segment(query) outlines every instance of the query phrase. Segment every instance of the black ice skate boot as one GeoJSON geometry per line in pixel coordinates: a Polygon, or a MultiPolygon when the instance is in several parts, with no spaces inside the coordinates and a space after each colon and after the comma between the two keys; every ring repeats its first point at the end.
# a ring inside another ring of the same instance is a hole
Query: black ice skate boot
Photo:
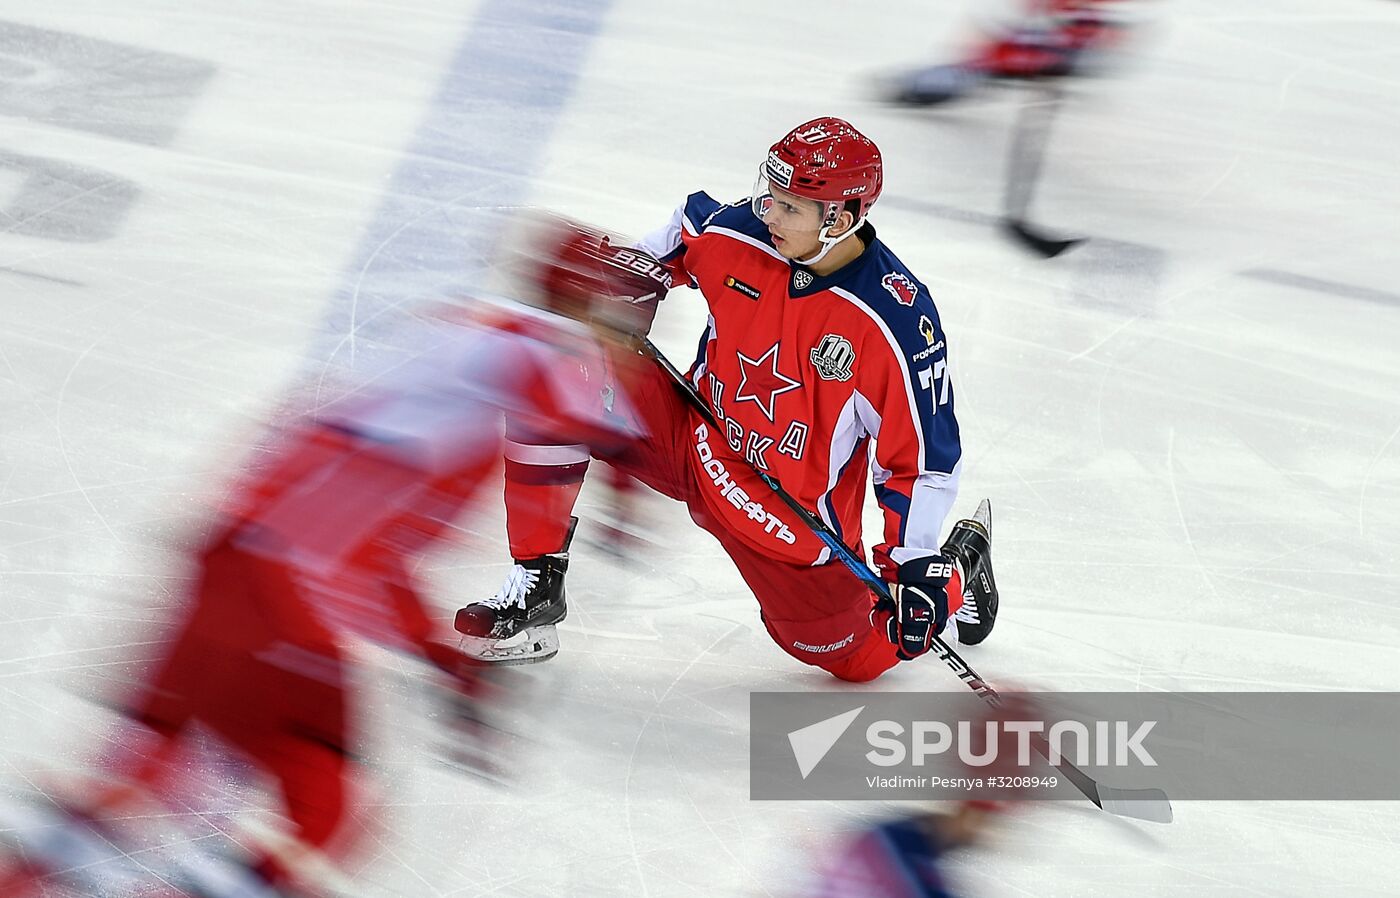
{"type": "Polygon", "coordinates": [[[567,615],[564,580],[568,565],[568,550],[578,519],[572,517],[564,545],[558,552],[532,559],[516,561],[505,582],[495,596],[471,604],[457,611],[453,627],[463,635],[462,651],[471,657],[484,662],[503,664],[534,663],[552,658],[560,649],[555,625],[567,615]]]}
{"type": "Polygon", "coordinates": [[[963,604],[953,617],[959,642],[968,645],[975,645],[985,640],[993,629],[998,612],[999,596],[993,575],[990,555],[991,517],[989,500],[983,500],[972,518],[958,521],[941,550],[942,554],[954,560],[960,569],[964,600],[963,604]]]}

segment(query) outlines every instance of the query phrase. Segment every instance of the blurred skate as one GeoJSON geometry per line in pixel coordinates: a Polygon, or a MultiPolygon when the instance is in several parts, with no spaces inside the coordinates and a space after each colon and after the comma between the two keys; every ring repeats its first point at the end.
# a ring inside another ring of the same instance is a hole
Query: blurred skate
{"type": "Polygon", "coordinates": [[[437,756],[442,763],[455,770],[497,785],[510,785],[512,781],[507,756],[517,736],[508,723],[508,708],[514,704],[514,693],[523,687],[519,679],[523,674],[499,663],[477,662],[469,675],[441,691],[432,716],[440,722],[437,756]]]}
{"type": "Polygon", "coordinates": [[[937,105],[966,96],[988,80],[989,74],[967,65],[955,64],[942,64],[889,75],[876,80],[874,89],[877,96],[889,102],[907,106],[930,106],[937,105]]]}
{"type": "Polygon", "coordinates": [[[302,898],[301,894],[280,889],[243,863],[226,858],[200,854],[182,858],[177,864],[177,871],[173,878],[180,890],[179,894],[192,898],[302,898]]]}
{"type": "Polygon", "coordinates": [[[500,590],[492,597],[459,609],[454,620],[454,628],[463,635],[462,648],[466,654],[480,661],[498,664],[536,663],[553,657],[560,650],[556,626],[567,614],[564,579],[568,566],[568,551],[578,520],[573,517],[562,549],[557,552],[530,559],[516,561],[500,590]]]}
{"type": "Polygon", "coordinates": [[[878,95],[889,102],[909,106],[933,106],[964,98],[989,82],[1058,78],[1073,74],[1075,53],[1056,48],[1041,46],[1021,38],[998,41],[989,45],[975,58],[960,63],[935,65],[887,76],[879,82],[878,95]]]}
{"type": "Polygon", "coordinates": [[[4,834],[5,863],[0,873],[0,898],[20,898],[31,895],[50,895],[55,887],[76,895],[125,894],[142,880],[138,869],[129,862],[127,855],[100,826],[64,806],[37,795],[31,802],[0,805],[0,829],[4,834]]]}
{"type": "MultiPolygon", "coordinates": [[[[166,877],[176,890],[169,893],[170,898],[354,898],[359,892],[353,879],[341,870],[330,857],[287,832],[265,824],[250,821],[239,825],[231,835],[232,842],[219,849],[211,850],[199,842],[188,843],[179,850],[166,877]]],[[[161,891],[156,898],[167,898],[167,893],[161,891]]]]}

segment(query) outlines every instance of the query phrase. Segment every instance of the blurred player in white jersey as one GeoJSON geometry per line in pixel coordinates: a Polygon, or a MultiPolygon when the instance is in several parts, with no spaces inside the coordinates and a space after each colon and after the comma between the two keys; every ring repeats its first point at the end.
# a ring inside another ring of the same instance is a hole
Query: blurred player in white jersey
{"type": "MultiPolygon", "coordinates": [[[[350,723],[354,716],[345,645],[352,634],[420,656],[469,696],[477,693],[476,665],[460,653],[450,629],[437,633],[410,571],[441,538],[501,459],[501,430],[615,453],[640,435],[626,409],[625,376],[603,346],[647,324],[667,279],[616,263],[606,236],[568,223],[552,223],[532,272],[540,307],[488,300],[425,325],[422,357],[282,434],[261,454],[269,458],[244,475],[198,558],[198,577],[182,621],[128,708],[133,723],[109,740],[118,746],[82,793],[42,800],[6,826],[20,849],[0,883],[0,895],[48,894],[59,885],[95,895],[104,859],[120,867],[121,830],[152,801],[178,799],[194,785],[183,780],[181,761],[197,728],[211,733],[276,788],[288,826],[285,838],[266,840],[235,864],[199,857],[166,878],[167,895],[254,898],[302,894],[306,876],[354,834],[357,767],[350,723]]],[[[553,517],[560,509],[532,507],[532,493],[513,496],[516,515],[553,517]]]]}

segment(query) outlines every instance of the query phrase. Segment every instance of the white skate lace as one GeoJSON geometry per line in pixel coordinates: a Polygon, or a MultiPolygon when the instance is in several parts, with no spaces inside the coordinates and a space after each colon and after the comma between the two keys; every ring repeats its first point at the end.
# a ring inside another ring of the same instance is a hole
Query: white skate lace
{"type": "MultiPolygon", "coordinates": [[[[953,620],[964,623],[975,624],[981,623],[976,598],[972,589],[964,587],[963,596],[963,602],[958,611],[953,614],[953,620]]],[[[961,560],[957,559],[955,563],[962,583],[968,584],[968,579],[961,560]]]]}
{"type": "Polygon", "coordinates": [[[503,585],[493,597],[483,600],[481,604],[496,609],[503,609],[514,606],[525,609],[527,593],[536,586],[539,580],[539,572],[516,564],[509,572],[503,585]]]}

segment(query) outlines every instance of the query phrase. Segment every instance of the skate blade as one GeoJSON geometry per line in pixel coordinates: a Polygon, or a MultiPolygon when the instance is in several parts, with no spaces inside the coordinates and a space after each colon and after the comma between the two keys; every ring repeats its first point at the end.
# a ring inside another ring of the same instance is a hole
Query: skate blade
{"type": "Polygon", "coordinates": [[[972,517],[960,520],[953,526],[964,525],[970,525],[974,529],[980,531],[984,537],[990,541],[991,537],[991,508],[989,499],[983,499],[972,517]]]}
{"type": "Polygon", "coordinates": [[[552,623],[529,628],[507,639],[502,640],[467,636],[462,637],[461,650],[475,660],[490,664],[505,665],[514,665],[538,663],[549,659],[558,653],[560,645],[556,628],[552,623]]]}
{"type": "Polygon", "coordinates": [[[973,520],[979,523],[990,537],[992,527],[990,499],[983,499],[974,514],[973,520]]]}

